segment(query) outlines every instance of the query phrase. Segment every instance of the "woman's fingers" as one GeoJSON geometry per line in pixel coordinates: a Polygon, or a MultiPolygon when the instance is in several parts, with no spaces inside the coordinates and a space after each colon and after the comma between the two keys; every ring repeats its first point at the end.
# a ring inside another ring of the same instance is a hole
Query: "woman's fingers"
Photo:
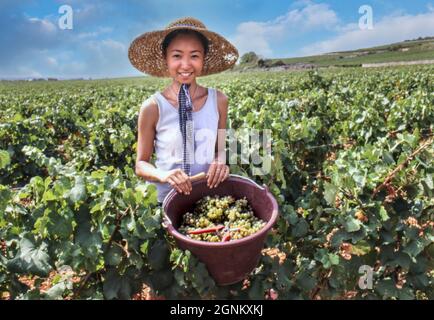
{"type": "Polygon", "coordinates": [[[225,174],[222,181],[225,181],[229,176],[230,169],[228,165],[226,165],[225,167],[226,171],[225,169],[225,174]]]}
{"type": "MultiPolygon", "coordinates": [[[[210,165],[207,175],[207,186],[210,188],[214,188],[218,186],[222,182],[228,178],[229,174],[229,166],[224,164],[214,163],[210,165]]],[[[192,190],[192,184],[189,176],[183,171],[180,169],[175,171],[168,179],[168,182],[176,189],[178,193],[190,194],[192,190]]]]}
{"type": "Polygon", "coordinates": [[[218,181],[216,185],[217,186],[226,179],[228,175],[229,169],[227,165],[224,165],[222,168],[218,181]]]}
{"type": "Polygon", "coordinates": [[[172,177],[168,177],[170,178],[167,178],[167,182],[179,193],[182,193],[182,191],[178,186],[174,179],[172,177]]]}
{"type": "Polygon", "coordinates": [[[226,165],[224,165],[222,170],[221,171],[221,175],[220,173],[219,179],[216,185],[217,186],[227,178],[229,174],[229,167],[226,165]]]}
{"type": "Polygon", "coordinates": [[[179,177],[180,179],[186,194],[190,194],[191,190],[190,186],[191,182],[190,183],[189,176],[183,171],[181,171],[179,175],[179,177]]]}
{"type": "Polygon", "coordinates": [[[172,176],[172,180],[176,183],[177,187],[181,190],[180,193],[188,193],[188,189],[186,185],[183,181],[182,176],[180,178],[179,173],[175,174],[177,175],[172,176]]]}
{"type": "Polygon", "coordinates": [[[218,178],[219,171],[218,166],[214,166],[216,167],[211,172],[208,181],[209,181],[209,185],[207,185],[211,188],[213,188],[214,185],[218,178]]]}
{"type": "Polygon", "coordinates": [[[190,189],[188,185],[188,181],[189,181],[188,177],[183,171],[179,171],[176,176],[180,182],[180,185],[183,190],[185,194],[189,194],[190,193],[190,189]]]}
{"type": "Polygon", "coordinates": [[[215,174],[216,168],[216,164],[214,163],[212,163],[209,168],[207,175],[207,186],[210,187],[211,187],[211,182],[213,181],[215,174]]]}
{"type": "Polygon", "coordinates": [[[191,183],[190,178],[183,170],[182,172],[182,176],[187,188],[188,192],[191,192],[192,191],[192,187],[191,183]]]}
{"type": "Polygon", "coordinates": [[[225,165],[218,165],[215,171],[215,174],[211,183],[211,188],[214,188],[218,186],[224,179],[227,173],[227,166],[225,165]]]}
{"type": "Polygon", "coordinates": [[[224,166],[226,165],[221,164],[217,164],[214,178],[213,183],[213,188],[217,187],[220,181],[221,176],[224,171],[224,166]]]}

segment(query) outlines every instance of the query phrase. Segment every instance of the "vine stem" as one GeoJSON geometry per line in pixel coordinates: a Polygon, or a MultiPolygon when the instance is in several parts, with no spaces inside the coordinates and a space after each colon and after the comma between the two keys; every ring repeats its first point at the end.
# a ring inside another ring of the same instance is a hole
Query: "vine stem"
{"type": "Polygon", "coordinates": [[[322,289],[327,285],[327,282],[332,273],[332,269],[328,271],[323,273],[319,281],[317,282],[319,283],[316,287],[316,288],[312,290],[311,295],[311,299],[315,299],[319,294],[322,289]]]}
{"type": "MultiPolygon", "coordinates": [[[[116,227],[115,228],[111,235],[107,244],[107,246],[104,251],[104,255],[111,246],[114,240],[115,234],[119,231],[120,227],[120,223],[123,217],[125,217],[128,211],[133,209],[130,207],[126,207],[128,208],[121,213],[116,215],[115,222],[116,227]]],[[[74,297],[78,296],[89,280],[91,276],[95,274],[95,275],[99,273],[99,271],[94,271],[96,272],[91,272],[87,273],[83,280],[81,282],[78,289],[75,291],[73,295],[74,297]]]]}
{"type": "Polygon", "coordinates": [[[433,143],[434,139],[434,137],[432,137],[428,139],[423,143],[405,159],[405,161],[398,165],[395,169],[390,172],[382,183],[374,189],[371,199],[384,187],[388,184],[390,183],[390,182],[398,172],[402,170],[414,157],[425,149],[431,144],[433,143]]]}
{"type": "Polygon", "coordinates": [[[369,210],[368,209],[361,201],[360,199],[355,196],[349,191],[346,190],[342,188],[339,188],[339,189],[343,194],[346,197],[350,200],[356,201],[360,208],[364,210],[365,211],[369,210]]]}
{"type": "Polygon", "coordinates": [[[116,216],[115,221],[115,228],[110,237],[106,248],[104,251],[105,252],[110,248],[112,243],[113,243],[114,237],[119,230],[120,228],[120,223],[123,217],[125,217],[129,209],[133,210],[132,209],[131,207],[127,207],[126,211],[125,209],[120,215],[119,212],[116,216]]]}

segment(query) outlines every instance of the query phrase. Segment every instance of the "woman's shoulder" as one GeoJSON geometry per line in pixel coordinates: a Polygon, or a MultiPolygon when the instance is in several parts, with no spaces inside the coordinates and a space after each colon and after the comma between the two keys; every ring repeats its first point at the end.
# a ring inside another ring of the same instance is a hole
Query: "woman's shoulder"
{"type": "Polygon", "coordinates": [[[217,89],[215,89],[214,88],[216,97],[217,105],[219,112],[220,116],[223,113],[227,112],[228,106],[228,97],[221,91],[217,89]]]}
{"type": "Polygon", "coordinates": [[[159,114],[158,105],[155,95],[155,94],[143,101],[140,107],[139,116],[148,120],[150,120],[154,122],[158,121],[159,114]]]}
{"type": "Polygon", "coordinates": [[[228,101],[228,99],[226,95],[221,91],[217,89],[215,89],[215,90],[217,97],[218,102],[221,103],[221,102],[223,103],[228,101]]]}
{"type": "Polygon", "coordinates": [[[155,93],[144,100],[141,104],[140,110],[147,109],[147,110],[152,109],[150,110],[157,108],[158,110],[158,104],[156,95],[158,94],[156,93],[155,93]]]}
{"type": "Polygon", "coordinates": [[[215,88],[211,87],[204,87],[206,91],[207,89],[209,94],[209,92],[213,91],[214,95],[217,97],[217,101],[219,105],[222,104],[227,103],[228,99],[226,95],[221,91],[215,88]]]}

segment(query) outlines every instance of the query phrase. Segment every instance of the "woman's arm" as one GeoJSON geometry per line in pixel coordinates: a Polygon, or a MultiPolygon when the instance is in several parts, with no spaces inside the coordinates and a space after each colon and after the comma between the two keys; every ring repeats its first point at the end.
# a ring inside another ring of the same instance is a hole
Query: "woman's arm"
{"type": "Polygon", "coordinates": [[[136,174],[148,181],[162,182],[163,178],[163,172],[153,166],[150,162],[151,157],[154,150],[154,143],[156,126],[159,115],[158,107],[156,103],[153,99],[149,99],[140,109],[138,120],[138,130],[137,151],[137,155],[135,169],[136,174]]]}
{"type": "Polygon", "coordinates": [[[229,166],[226,165],[226,152],[225,148],[226,128],[227,123],[228,103],[228,98],[221,92],[217,90],[217,101],[219,113],[219,117],[217,138],[215,150],[215,158],[213,162],[210,166],[208,170],[207,177],[207,185],[212,188],[218,186],[219,183],[223,181],[228,177],[229,173],[229,166]]]}
{"type": "Polygon", "coordinates": [[[180,193],[189,194],[192,189],[191,182],[188,176],[180,169],[176,169],[168,171],[160,170],[150,163],[151,156],[154,150],[154,143],[156,127],[159,117],[159,113],[157,103],[152,99],[150,99],[141,107],[138,120],[138,130],[137,155],[135,169],[135,173],[146,180],[155,182],[168,183],[180,193]]]}
{"type": "Polygon", "coordinates": [[[228,107],[228,99],[226,95],[219,91],[217,91],[217,100],[219,113],[218,132],[215,150],[216,154],[215,155],[215,159],[222,163],[226,164],[226,153],[225,146],[227,121],[228,107]]]}

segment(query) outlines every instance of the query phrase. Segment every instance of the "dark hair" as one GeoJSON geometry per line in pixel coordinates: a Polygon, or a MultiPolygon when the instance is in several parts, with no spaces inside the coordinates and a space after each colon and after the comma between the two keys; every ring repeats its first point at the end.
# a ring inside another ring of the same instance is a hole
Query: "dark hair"
{"type": "Polygon", "coordinates": [[[209,42],[207,38],[202,34],[201,33],[194,30],[186,29],[179,29],[169,33],[164,39],[162,43],[162,51],[164,56],[166,56],[168,46],[170,45],[171,41],[179,35],[192,35],[196,36],[203,46],[205,55],[207,54],[209,47],[209,42]]]}

